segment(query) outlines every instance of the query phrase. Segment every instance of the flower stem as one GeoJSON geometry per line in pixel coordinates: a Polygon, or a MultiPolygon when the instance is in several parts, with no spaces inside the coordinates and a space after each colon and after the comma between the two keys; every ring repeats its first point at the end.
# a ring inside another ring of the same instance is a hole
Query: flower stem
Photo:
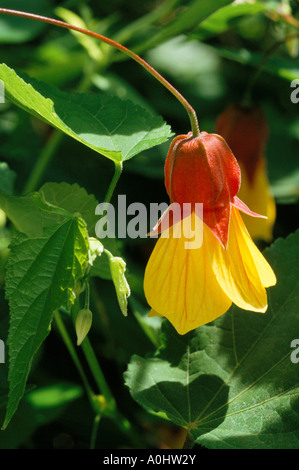
{"type": "Polygon", "coordinates": [[[114,410],[116,406],[114,398],[107,383],[101,368],[88,338],[86,337],[83,341],[81,345],[82,348],[90,369],[96,382],[100,392],[105,398],[107,405],[110,409],[114,410]]]}
{"type": "MultiPolygon", "coordinates": [[[[106,405],[110,405],[109,411],[110,416],[115,422],[120,430],[125,433],[129,433],[132,443],[138,448],[142,446],[138,435],[128,420],[117,410],[115,401],[105,380],[91,346],[88,346],[89,341],[85,339],[82,344],[87,343],[85,354],[94,377],[95,381],[99,387],[105,398],[111,401],[106,405]]],[[[66,346],[83,382],[88,398],[93,409],[96,415],[95,418],[91,441],[91,445],[95,444],[96,435],[99,422],[102,414],[97,404],[97,397],[91,388],[74,346],[62,319],[59,310],[54,310],[54,317],[56,325],[65,345],[66,346]]]]}
{"type": "Polygon", "coordinates": [[[94,420],[91,437],[90,448],[91,449],[95,449],[96,440],[97,436],[98,429],[100,421],[100,416],[98,415],[96,415],[94,420]]]}
{"type": "MultiPolygon", "coordinates": [[[[120,430],[125,433],[129,433],[132,443],[138,448],[142,446],[139,436],[131,424],[122,414],[117,408],[116,402],[111,392],[101,368],[88,338],[86,337],[81,344],[82,349],[91,372],[99,390],[105,399],[105,403],[102,414],[106,414],[112,418],[120,430]]],[[[79,303],[77,299],[72,309],[73,322],[75,320],[77,312],[78,314],[79,303]]],[[[92,436],[92,443],[94,443],[97,425],[95,421],[92,436]]],[[[91,396],[92,400],[92,405],[95,406],[96,400],[96,395],[92,394],[91,396]]],[[[76,358],[76,354],[71,357],[76,358]]],[[[95,413],[100,416],[99,412],[95,413]]],[[[84,371],[82,376],[85,376],[84,371]]]]}
{"type": "Polygon", "coordinates": [[[91,402],[93,408],[94,406],[94,402],[93,398],[94,394],[92,391],[85,373],[75,349],[73,345],[67,330],[64,324],[60,314],[58,310],[54,310],[54,318],[59,332],[62,338],[65,345],[68,350],[73,361],[77,369],[83,383],[90,402],[91,402]]]}
{"type": "MultiPolygon", "coordinates": [[[[97,359],[90,342],[86,336],[81,345],[82,349],[87,362],[91,372],[96,383],[100,393],[104,396],[108,408],[114,413],[116,406],[114,398],[107,383],[103,373],[97,359]]],[[[75,323],[77,315],[80,309],[79,300],[78,298],[74,304],[72,308],[72,315],[74,323],[75,323]]]]}
{"type": "Polygon", "coordinates": [[[128,56],[140,65],[163,85],[167,89],[175,96],[185,109],[189,117],[192,131],[194,138],[200,134],[196,112],[189,103],[178,90],[142,58],[132,51],[119,43],[109,38],[94,32],[59,20],[25,12],[0,8],[0,13],[26,18],[35,20],[47,23],[64,28],[82,33],[101,41],[117,49],[128,56]]]}

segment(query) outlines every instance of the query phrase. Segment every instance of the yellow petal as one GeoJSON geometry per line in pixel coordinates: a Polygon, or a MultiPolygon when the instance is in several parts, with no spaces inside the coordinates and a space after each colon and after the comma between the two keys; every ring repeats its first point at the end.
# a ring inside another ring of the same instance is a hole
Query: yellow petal
{"type": "Polygon", "coordinates": [[[274,273],[271,267],[257,247],[250,236],[244,223],[240,218],[241,218],[240,214],[236,210],[239,221],[239,228],[242,233],[242,237],[243,237],[251,253],[252,257],[257,269],[261,282],[264,287],[269,287],[275,285],[277,281],[274,273]]]}
{"type": "Polygon", "coordinates": [[[253,183],[250,183],[249,181],[244,168],[240,162],[239,164],[241,171],[241,187],[238,196],[251,210],[259,214],[267,216],[267,219],[256,218],[242,213],[242,217],[251,236],[255,239],[262,239],[266,241],[271,241],[273,237],[272,234],[276,216],[276,207],[274,198],[271,191],[270,184],[267,177],[265,166],[265,162],[262,158],[255,172],[253,183]]]}
{"type": "MultiPolygon", "coordinates": [[[[156,315],[167,317],[179,334],[183,334],[213,320],[227,311],[231,304],[230,300],[220,287],[213,272],[207,250],[208,246],[206,239],[213,238],[220,247],[220,244],[209,229],[203,223],[203,243],[200,248],[192,249],[187,249],[185,244],[190,236],[182,231],[182,221],[174,225],[169,231],[169,238],[160,237],[147,264],[144,281],[144,289],[147,300],[152,309],[151,316],[156,315]],[[185,236],[178,237],[180,230],[185,236]]],[[[193,212],[189,217],[193,219],[197,217],[193,212]]]]}
{"type": "Polygon", "coordinates": [[[276,281],[275,276],[270,266],[251,240],[240,214],[236,208],[232,207],[229,235],[229,240],[227,250],[225,250],[212,240],[209,249],[214,273],[221,287],[231,300],[238,306],[243,309],[261,312],[265,312],[267,308],[267,294],[264,286],[274,285],[276,281]]]}

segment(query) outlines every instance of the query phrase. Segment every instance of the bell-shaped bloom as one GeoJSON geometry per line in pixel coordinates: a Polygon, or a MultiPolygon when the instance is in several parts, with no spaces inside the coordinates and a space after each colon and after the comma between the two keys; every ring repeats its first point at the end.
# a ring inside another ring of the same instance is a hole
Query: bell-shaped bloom
{"type": "Polygon", "coordinates": [[[266,161],[264,157],[265,148],[268,137],[268,126],[263,111],[258,107],[241,107],[243,106],[231,103],[222,113],[218,118],[216,125],[216,132],[225,138],[233,153],[237,159],[241,170],[241,186],[238,195],[252,210],[267,217],[264,219],[257,219],[249,217],[245,215],[243,217],[247,228],[252,237],[256,239],[262,239],[266,241],[271,241],[273,234],[273,227],[276,216],[276,209],[275,202],[270,187],[266,170],[266,161]]]}
{"type": "Polygon", "coordinates": [[[154,230],[161,233],[146,267],[144,282],[145,295],[152,309],[149,315],[167,317],[179,333],[183,334],[213,320],[226,312],[233,303],[244,309],[259,312],[265,312],[267,308],[267,298],[266,287],[276,284],[276,278],[270,266],[254,244],[245,226],[239,210],[253,217],[260,217],[254,213],[236,196],[240,186],[240,171],[237,161],[222,136],[202,132],[197,138],[189,134],[176,137],[171,144],[165,166],[165,185],[171,202],[170,209],[174,204],[182,210],[175,210],[173,217],[169,217],[169,224],[163,225],[165,213],[154,230]],[[190,249],[188,244],[194,234],[194,228],[202,228],[202,244],[190,249]],[[201,215],[196,209],[198,202],[204,206],[201,215]],[[186,214],[183,208],[186,204],[191,208],[186,214]]]}

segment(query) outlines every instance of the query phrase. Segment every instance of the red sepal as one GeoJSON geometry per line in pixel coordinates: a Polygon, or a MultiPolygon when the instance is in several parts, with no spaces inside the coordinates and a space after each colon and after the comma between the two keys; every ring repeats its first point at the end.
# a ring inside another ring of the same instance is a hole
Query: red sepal
{"type": "Polygon", "coordinates": [[[246,204],[237,197],[235,196],[232,203],[236,208],[244,213],[249,215],[253,217],[256,217],[263,218],[267,219],[268,217],[254,212],[249,209],[246,204]]]}

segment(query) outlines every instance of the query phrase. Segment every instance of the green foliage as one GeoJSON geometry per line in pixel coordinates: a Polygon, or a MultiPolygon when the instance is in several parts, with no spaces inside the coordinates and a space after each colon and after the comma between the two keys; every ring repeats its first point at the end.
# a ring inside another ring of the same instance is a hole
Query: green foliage
{"type": "Polygon", "coordinates": [[[0,8],[15,8],[62,19],[116,39],[141,55],[187,98],[198,114],[201,131],[214,132],[217,117],[229,103],[242,101],[249,82],[256,76],[250,97],[265,110],[270,130],[265,152],[269,178],[278,205],[273,244],[264,251],[279,281],[269,292],[269,307],[265,315],[232,308],[219,319],[181,337],[168,322],[158,317],[150,318],[143,290],[143,272],[155,241],[142,239],[95,238],[98,204],[103,201],[115,202],[116,194],[125,194],[128,202],[145,203],[169,201],[163,184],[164,164],[172,135],[190,132],[188,117],[177,100],[143,69],[116,50],[92,38],[41,23],[0,14],[0,77],[5,87],[5,103],[0,102],[0,338],[5,344],[5,363],[0,363],[0,424],[6,429],[0,433],[0,448],[56,448],[62,433],[74,448],[182,448],[186,429],[195,449],[208,448],[258,449],[299,448],[298,363],[291,362],[292,341],[299,337],[298,322],[299,253],[298,210],[299,193],[298,174],[299,105],[290,101],[290,81],[299,78],[299,7],[295,2],[263,1],[236,3],[231,0],[149,0],[141,2],[115,0],[111,2],[83,1],[27,0],[3,0],[0,8]],[[113,178],[113,167],[119,170],[125,161],[123,174],[113,178]],[[78,311],[88,314],[78,319],[78,311]]]}
{"type": "Polygon", "coordinates": [[[63,209],[71,214],[78,214],[85,221],[89,235],[93,237],[97,218],[95,214],[95,209],[98,203],[95,197],[87,193],[85,189],[76,184],[71,185],[64,182],[60,183],[46,183],[40,188],[39,193],[43,199],[52,205],[63,209]]]}
{"type": "Polygon", "coordinates": [[[280,281],[269,293],[269,308],[265,315],[245,312],[235,307],[219,319],[182,337],[167,323],[162,330],[162,344],[158,353],[149,358],[134,356],[125,375],[126,383],[129,387],[132,395],[142,406],[156,413],[163,413],[173,422],[188,429],[195,443],[199,443],[211,448],[254,448],[259,449],[298,448],[299,437],[298,428],[299,400],[298,373],[298,364],[292,363],[290,349],[298,314],[298,289],[299,269],[294,267],[293,262],[299,255],[299,231],[284,240],[278,240],[266,253],[280,281]]]}

